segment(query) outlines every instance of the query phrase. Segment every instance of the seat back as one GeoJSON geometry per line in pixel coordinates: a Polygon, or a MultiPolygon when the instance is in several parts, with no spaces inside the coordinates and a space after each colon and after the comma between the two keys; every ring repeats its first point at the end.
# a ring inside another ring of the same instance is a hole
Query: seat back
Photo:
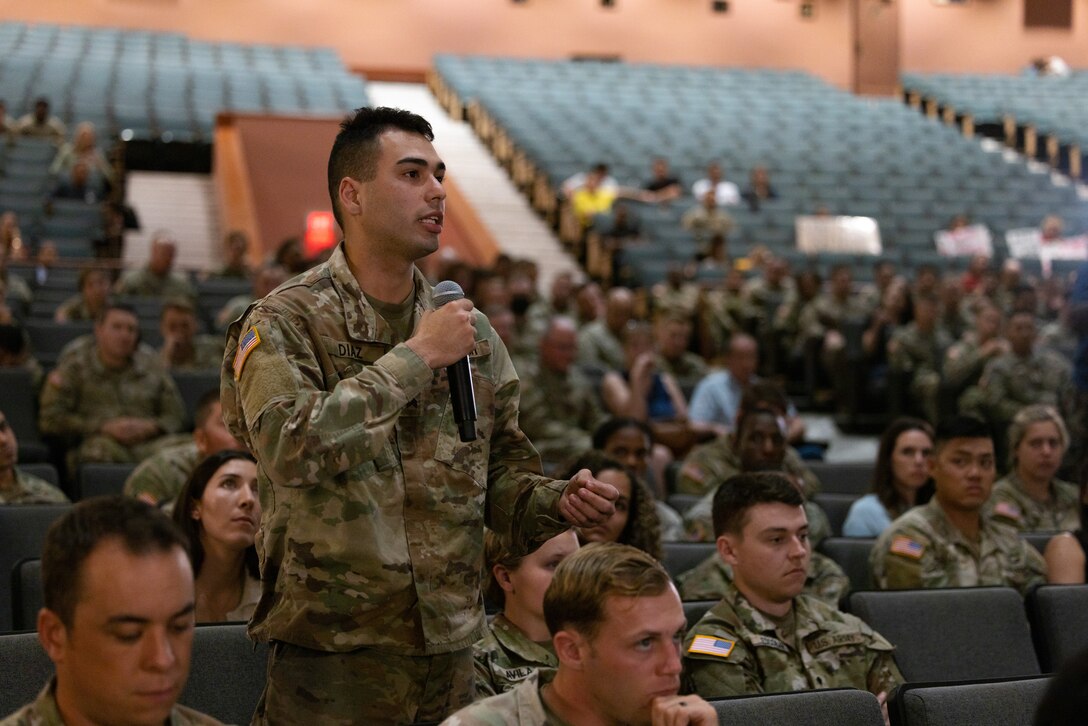
{"type": "Polygon", "coordinates": [[[41,558],[27,558],[18,563],[12,570],[12,603],[13,631],[32,630],[36,628],[37,615],[43,604],[41,565],[41,558]]]}
{"type": "Polygon", "coordinates": [[[874,466],[871,462],[854,462],[846,463],[818,462],[806,462],[809,468],[820,480],[822,492],[861,496],[871,491],[874,466]]]}
{"type": "Polygon", "coordinates": [[[682,603],[683,609],[686,619],[688,629],[693,626],[713,607],[718,604],[719,600],[699,600],[695,601],[686,601],[682,603]]]}
{"type": "Polygon", "coordinates": [[[220,384],[220,370],[171,371],[171,375],[178,389],[186,410],[186,421],[189,426],[193,425],[197,406],[201,398],[210,391],[218,391],[220,384]]]}
{"type": "Polygon", "coordinates": [[[818,551],[834,560],[844,571],[849,578],[851,591],[864,590],[871,588],[871,571],[869,563],[870,553],[875,543],[875,538],[860,538],[830,537],[823,540],[817,547],[818,551]]]}
{"type": "Polygon", "coordinates": [[[49,505],[0,506],[0,633],[10,631],[13,625],[12,608],[11,575],[17,563],[24,559],[40,557],[46,531],[53,522],[72,507],[68,504],[53,504],[49,505]]]}
{"type": "Polygon", "coordinates": [[[1070,658],[1088,647],[1088,585],[1046,585],[1036,588],[1028,597],[1027,606],[1037,653],[1044,672],[1055,672],[1070,658]]]}
{"type": "Polygon", "coordinates": [[[821,492],[813,496],[813,501],[822,509],[827,516],[831,529],[831,535],[837,537],[842,536],[843,525],[851,507],[858,497],[852,494],[844,494],[821,492]]]}
{"type": "Polygon", "coordinates": [[[22,368],[6,368],[0,368],[0,389],[3,393],[2,408],[5,417],[15,433],[21,447],[32,444],[42,444],[38,428],[38,412],[36,391],[30,371],[22,368]]]}
{"type": "Polygon", "coordinates": [[[865,691],[849,689],[833,689],[787,693],[768,694],[711,700],[721,724],[803,724],[807,726],[883,726],[884,722],[880,704],[874,695],[865,691]]]}
{"type": "Polygon", "coordinates": [[[264,688],[266,678],[268,647],[248,639],[246,625],[241,623],[199,625],[194,632],[189,680],[179,702],[226,723],[249,724],[264,688]]]}
{"type": "Polygon", "coordinates": [[[34,700],[53,674],[53,665],[40,644],[37,633],[6,634],[0,635],[0,714],[8,715],[34,700]]]}
{"type": "Polygon", "coordinates": [[[1037,676],[1040,672],[1021,596],[1010,587],[854,592],[849,597],[849,610],[861,618],[896,646],[896,661],[907,681],[946,681],[1037,676]]]}
{"type": "Polygon", "coordinates": [[[138,465],[130,463],[87,463],[80,465],[78,478],[79,484],[79,500],[87,499],[95,496],[116,495],[123,493],[124,483],[138,465]]]}
{"type": "Polygon", "coordinates": [[[711,542],[666,542],[663,546],[663,552],[662,563],[669,574],[674,580],[681,574],[691,569],[716,551],[716,545],[711,542]]]}
{"type": "Polygon", "coordinates": [[[59,487],[60,483],[59,474],[56,469],[52,464],[39,462],[25,464],[21,463],[17,466],[18,470],[25,473],[42,479],[55,486],[59,487]]]}
{"type": "Polygon", "coordinates": [[[969,683],[943,684],[906,683],[896,691],[889,706],[892,726],[960,726],[964,724],[1001,724],[1011,726],[1030,726],[1050,679],[1045,677],[969,683]]]}

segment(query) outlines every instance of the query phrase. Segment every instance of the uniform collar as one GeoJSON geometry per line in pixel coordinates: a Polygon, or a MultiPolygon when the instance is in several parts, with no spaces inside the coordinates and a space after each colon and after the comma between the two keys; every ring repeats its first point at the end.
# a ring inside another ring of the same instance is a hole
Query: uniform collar
{"type": "Polygon", "coordinates": [[[553,665],[557,665],[557,659],[553,652],[547,648],[531,640],[500,612],[495,617],[490,625],[492,633],[498,642],[506,649],[528,661],[539,662],[547,662],[553,665]]]}

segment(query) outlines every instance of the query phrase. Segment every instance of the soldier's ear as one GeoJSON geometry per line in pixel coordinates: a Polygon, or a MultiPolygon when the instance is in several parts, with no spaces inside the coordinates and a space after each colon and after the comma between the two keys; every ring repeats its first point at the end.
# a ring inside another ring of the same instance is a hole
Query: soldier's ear
{"type": "Polygon", "coordinates": [[[39,641],[49,657],[55,663],[63,662],[68,638],[67,629],[57,614],[47,608],[43,608],[38,612],[37,628],[39,641]]]}
{"type": "Polygon", "coordinates": [[[588,642],[582,634],[574,630],[562,629],[553,636],[553,645],[558,659],[564,668],[581,671],[586,667],[586,658],[588,654],[588,642]]]}
{"type": "Polygon", "coordinates": [[[720,558],[727,564],[732,565],[736,564],[737,557],[735,547],[735,539],[733,535],[723,534],[716,539],[716,547],[720,558]]]}
{"type": "Polygon", "coordinates": [[[503,591],[507,593],[514,593],[515,589],[510,576],[510,570],[501,564],[497,564],[492,567],[492,573],[496,581],[503,591]]]}

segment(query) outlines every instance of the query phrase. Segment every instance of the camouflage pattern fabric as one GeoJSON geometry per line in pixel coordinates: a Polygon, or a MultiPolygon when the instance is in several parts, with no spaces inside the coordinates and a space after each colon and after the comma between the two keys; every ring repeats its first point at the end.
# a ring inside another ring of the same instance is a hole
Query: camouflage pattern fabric
{"type": "Polygon", "coordinates": [[[935,497],[929,503],[912,509],[894,521],[878,538],[870,554],[870,564],[876,589],[914,589],[952,587],[1007,586],[1015,588],[1024,596],[1033,586],[1046,583],[1046,568],[1042,556],[1011,527],[982,514],[979,542],[971,542],[950,523],[935,497]]]}
{"type": "MultiPolygon", "coordinates": [[[[734,450],[730,436],[720,436],[713,440],[696,447],[685,457],[677,478],[676,489],[678,493],[702,495],[715,491],[720,483],[741,472],[739,457],[734,450]]],[[[806,466],[798,453],[791,447],[787,447],[782,465],[784,471],[801,479],[806,497],[811,497],[820,491],[820,481],[813,472],[806,466]]]]}
{"type": "Polygon", "coordinates": [[[15,481],[14,487],[10,489],[0,487],[0,505],[35,504],[68,503],[69,499],[61,490],[43,479],[21,471],[17,467],[14,471],[15,481]]]}
{"type": "Polygon", "coordinates": [[[63,312],[66,320],[71,321],[92,321],[96,318],[85,303],[81,294],[77,294],[67,299],[58,307],[56,312],[63,312]]]}
{"type": "Polygon", "coordinates": [[[848,319],[867,318],[870,312],[865,299],[858,295],[851,295],[844,301],[840,301],[829,293],[822,293],[801,309],[798,324],[801,335],[808,339],[821,338],[831,329],[837,329],[848,319]]]}
{"type": "MultiPolygon", "coordinates": [[[[445,368],[433,372],[411,348],[394,340],[389,325],[373,310],[348,267],[341,244],[327,262],[285,283],[230,327],[221,380],[224,422],[256,455],[263,522],[256,541],[264,591],[249,628],[257,640],[275,640],[317,650],[344,652],[371,646],[387,654],[430,655],[468,649],[483,635],[482,581],[484,524],[527,551],[570,526],[560,519],[556,507],[567,482],[542,478],[538,454],[518,427],[519,382],[503,345],[483,314],[476,314],[477,342],[471,358],[478,415],[476,441],[461,443],[454,420],[445,368]]],[[[415,319],[431,306],[432,289],[418,269],[415,274],[415,319]]]]}
{"type": "Polygon", "coordinates": [[[126,271],[116,284],[115,291],[119,296],[156,297],[166,299],[181,297],[195,300],[196,296],[195,289],[185,276],[169,271],[165,277],[159,277],[146,268],[126,271]]]}
{"type": "Polygon", "coordinates": [[[147,494],[157,503],[174,502],[201,458],[195,442],[191,440],[182,444],[165,448],[142,462],[130,475],[124,485],[124,494],[134,497],[147,494]]]}
{"type": "Polygon", "coordinates": [[[540,689],[552,681],[556,671],[549,669],[539,669],[511,690],[504,693],[481,700],[459,711],[442,722],[442,726],[507,726],[514,724],[521,726],[570,726],[545,707],[540,695],[540,689]]]}
{"type": "Polygon", "coordinates": [[[792,601],[793,627],[776,622],[756,608],[731,584],[721,602],[706,613],[686,634],[683,645],[684,676],[688,685],[703,698],[845,687],[867,690],[874,694],[889,693],[904,680],[893,659],[893,646],[857,617],[843,613],[811,597],[800,595],[792,601]]]}
{"type": "Polygon", "coordinates": [[[592,448],[592,432],[607,418],[598,403],[598,395],[586,377],[573,365],[565,375],[548,370],[536,363],[529,363],[519,367],[519,376],[522,380],[522,389],[519,425],[535,446],[545,462],[562,462],[575,454],[592,448]]]}
{"type": "Polygon", "coordinates": [[[523,632],[500,612],[489,623],[487,633],[473,647],[476,678],[475,683],[476,698],[480,699],[508,691],[527,678],[539,668],[558,668],[558,662],[551,643],[541,644],[528,639],[523,632]]]}
{"type": "Polygon", "coordinates": [[[266,688],[254,716],[253,724],[310,724],[328,726],[367,724],[396,726],[441,719],[473,701],[472,649],[468,648],[438,655],[409,656],[368,648],[336,653],[306,649],[275,641],[270,650],[266,688]]]}
{"type": "MultiPolygon", "coordinates": [[[[52,679],[33,702],[27,705],[0,721],[0,726],[66,726],[60,714],[55,697],[55,679],[52,679]]],[[[220,721],[181,705],[174,705],[165,726],[224,726],[220,721]]]]}
{"type": "Polygon", "coordinates": [[[622,343],[608,328],[603,319],[599,319],[587,324],[581,328],[578,334],[578,362],[582,365],[601,368],[607,370],[622,371],[626,369],[626,362],[622,343]]]}
{"type": "Polygon", "coordinates": [[[970,385],[977,384],[987,363],[991,358],[983,354],[977,335],[974,331],[967,331],[962,339],[952,344],[946,351],[943,364],[943,374],[946,382],[958,390],[970,385]]]}
{"type": "Polygon", "coordinates": [[[1071,364],[1053,351],[1037,349],[1030,357],[1022,358],[1012,353],[999,356],[990,362],[984,370],[979,385],[988,414],[998,422],[1009,422],[1022,407],[1032,404],[1046,404],[1054,406],[1063,413],[1071,410],[1075,395],[1072,379],[1071,364]]]}
{"type": "Polygon", "coordinates": [[[898,329],[893,333],[888,345],[890,368],[894,371],[911,374],[909,389],[911,394],[918,402],[929,421],[936,421],[938,417],[938,392],[941,382],[941,368],[945,351],[951,346],[952,341],[943,330],[939,329],[930,334],[921,331],[912,323],[898,329]]]}
{"type": "MultiPolygon", "coordinates": [[[[731,566],[726,563],[716,553],[709,556],[694,568],[680,575],[677,579],[678,590],[683,601],[718,600],[724,597],[733,579],[731,566]]],[[[849,590],[849,579],[837,563],[824,555],[813,551],[810,560],[806,580],[802,594],[816,598],[831,607],[837,609],[842,598],[849,590]]]]}
{"type": "Polygon", "coordinates": [[[1010,525],[1021,531],[1071,531],[1080,528],[1080,499],[1077,487],[1070,483],[1056,479],[1050,483],[1050,496],[1047,502],[1038,502],[1027,493],[1021,479],[1015,471],[1011,471],[1007,476],[996,482],[985,511],[996,520],[1010,525]]]}

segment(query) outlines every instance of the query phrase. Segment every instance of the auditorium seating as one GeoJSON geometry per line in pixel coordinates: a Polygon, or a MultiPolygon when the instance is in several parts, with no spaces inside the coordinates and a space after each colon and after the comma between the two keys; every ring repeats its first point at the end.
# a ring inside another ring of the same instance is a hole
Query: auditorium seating
{"type": "Polygon", "coordinates": [[[837,537],[842,535],[842,528],[851,506],[857,499],[857,495],[820,492],[813,497],[813,501],[822,509],[827,516],[831,527],[831,535],[837,537]]]}
{"type": "Polygon", "coordinates": [[[1067,660],[1088,647],[1088,585],[1045,585],[1035,589],[1027,598],[1027,606],[1036,648],[1044,673],[1058,670],[1067,660]]]}
{"type": "Polygon", "coordinates": [[[823,540],[817,547],[818,551],[834,560],[842,568],[849,579],[851,591],[866,590],[871,587],[871,569],[869,565],[869,556],[876,539],[869,538],[830,537],[823,540]]]}
{"type": "Polygon", "coordinates": [[[36,557],[24,559],[16,564],[11,574],[12,582],[12,630],[17,631],[32,630],[36,629],[37,614],[43,605],[41,566],[41,558],[36,557]]]}
{"type": "Polygon", "coordinates": [[[857,496],[863,495],[871,491],[874,465],[872,462],[852,462],[848,463],[836,462],[810,461],[805,464],[819,480],[821,485],[821,493],[847,494],[857,496]]]}
{"type": "Polygon", "coordinates": [[[79,466],[78,477],[78,498],[82,500],[96,496],[116,495],[122,493],[125,482],[137,465],[128,463],[84,463],[79,466]]]}
{"type": "Polygon", "coordinates": [[[12,627],[12,607],[11,574],[16,564],[25,558],[39,557],[47,528],[58,518],[70,509],[71,505],[26,505],[0,507],[0,632],[10,631],[12,627]]]}
{"type": "Polygon", "coordinates": [[[807,726],[881,726],[884,722],[880,704],[875,696],[865,691],[848,689],[832,689],[789,693],[780,693],[711,700],[721,724],[803,724],[807,726]]]}
{"type": "Polygon", "coordinates": [[[677,576],[691,569],[716,551],[716,545],[712,542],[665,542],[663,546],[662,562],[671,577],[675,580],[677,576]]]}
{"type": "Polygon", "coordinates": [[[964,724],[1001,724],[1007,726],[1030,726],[1034,721],[1034,714],[1051,679],[1043,677],[1003,680],[992,680],[973,683],[940,684],[908,683],[896,690],[889,705],[889,715],[892,726],[960,726],[964,724]]]}

